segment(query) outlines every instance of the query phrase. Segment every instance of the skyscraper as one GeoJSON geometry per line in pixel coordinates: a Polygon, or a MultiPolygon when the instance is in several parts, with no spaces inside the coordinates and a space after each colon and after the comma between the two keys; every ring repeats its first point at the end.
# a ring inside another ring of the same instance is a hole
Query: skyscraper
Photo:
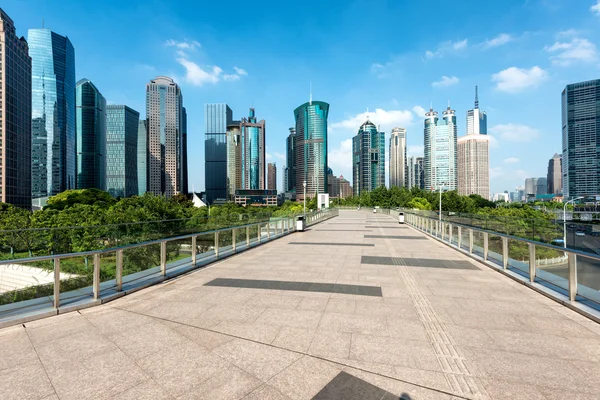
{"type": "Polygon", "coordinates": [[[558,194],[562,193],[562,156],[558,154],[554,154],[554,156],[549,160],[548,167],[547,177],[548,187],[548,194],[558,194]]]}
{"type": "Polygon", "coordinates": [[[32,61],[28,53],[29,49],[26,39],[17,37],[13,22],[7,14],[0,7],[0,202],[8,203],[27,209],[31,209],[31,151],[32,97],[31,83],[32,61]]]}
{"type": "Polygon", "coordinates": [[[127,197],[138,194],[138,138],[139,116],[138,112],[124,105],[108,105],[106,116],[106,190],[114,197],[127,197]]]}
{"type": "Polygon", "coordinates": [[[182,106],[182,118],[181,122],[182,126],[182,145],[181,166],[182,174],[181,193],[187,194],[189,193],[188,182],[188,157],[187,150],[188,152],[187,143],[187,115],[186,108],[182,106]]]}
{"type": "Polygon", "coordinates": [[[146,100],[146,107],[148,138],[148,191],[155,194],[170,197],[182,191],[183,187],[183,173],[182,169],[183,147],[183,116],[182,105],[183,101],[180,88],[170,77],[159,76],[147,83],[146,100]]]}
{"type": "Polygon", "coordinates": [[[412,156],[407,158],[407,178],[406,180],[408,189],[415,187],[422,189],[424,189],[424,166],[423,168],[424,158],[422,157],[412,156]]]}
{"type": "Polygon", "coordinates": [[[296,160],[295,147],[296,129],[293,127],[288,129],[290,132],[286,140],[286,160],[287,166],[285,169],[285,181],[287,182],[284,189],[285,192],[296,192],[296,160]]]}
{"type": "Polygon", "coordinates": [[[82,79],[76,83],[76,132],[77,166],[77,180],[76,185],[78,189],[85,189],[94,188],[106,191],[106,100],[93,83],[87,79],[82,79]]]}
{"type": "Polygon", "coordinates": [[[479,108],[478,93],[478,88],[476,85],[475,90],[475,99],[474,108],[467,111],[467,119],[466,123],[467,129],[466,131],[467,135],[475,134],[476,135],[487,135],[487,117],[486,112],[482,112],[479,108]]]}
{"type": "Polygon", "coordinates": [[[268,163],[268,184],[267,189],[270,190],[277,190],[277,172],[276,163],[268,163]]]}
{"type": "Polygon", "coordinates": [[[367,121],[361,125],[356,136],[353,137],[353,186],[355,195],[360,195],[361,193],[371,191],[381,186],[385,186],[385,132],[379,132],[377,126],[367,119],[367,121]]]}
{"type": "Polygon", "coordinates": [[[242,177],[241,158],[242,142],[239,122],[231,124],[227,128],[226,141],[227,153],[227,193],[226,198],[232,202],[234,199],[236,189],[241,189],[242,177]]]}
{"type": "Polygon", "coordinates": [[[600,79],[567,85],[562,94],[562,157],[563,195],[567,198],[582,196],[594,196],[600,194],[600,106],[600,79]]]}
{"type": "Polygon", "coordinates": [[[264,190],[266,185],[265,142],[265,120],[257,121],[254,108],[250,108],[248,118],[242,118],[240,125],[241,139],[242,143],[241,156],[242,180],[242,189],[257,190],[264,190]]]}
{"type": "Polygon", "coordinates": [[[61,192],[76,187],[76,162],[75,81],[75,59],[74,48],[68,38],[55,33],[48,29],[30,29],[28,33],[29,53],[32,60],[32,143],[31,147],[32,197],[36,198],[56,195],[61,192]]]}
{"type": "Polygon", "coordinates": [[[320,193],[327,193],[328,188],[327,179],[327,120],[329,108],[329,104],[321,101],[311,101],[303,104],[295,109],[294,113],[296,124],[296,138],[295,142],[296,162],[296,197],[297,201],[303,201],[304,197],[304,182],[306,185],[306,192],[307,198],[311,198],[320,193]]]}
{"type": "Polygon", "coordinates": [[[439,189],[446,190],[456,190],[457,186],[457,158],[456,154],[457,138],[457,131],[455,111],[448,107],[443,113],[443,120],[438,119],[438,113],[432,109],[426,113],[426,117],[424,123],[424,171],[425,189],[435,191],[439,189]]]}
{"type": "Polygon", "coordinates": [[[390,136],[389,147],[390,156],[389,163],[390,161],[389,172],[389,180],[390,187],[394,186],[403,187],[407,185],[406,180],[406,168],[407,164],[406,153],[406,129],[402,128],[393,128],[390,136]]]}
{"type": "Polygon", "coordinates": [[[141,196],[148,191],[148,141],[147,120],[139,120],[137,135],[137,181],[138,185],[137,194],[141,196]]]}
{"type": "Polygon", "coordinates": [[[206,200],[210,205],[217,199],[225,199],[227,195],[227,147],[226,143],[227,131],[227,127],[232,124],[232,110],[225,104],[222,103],[218,104],[205,104],[205,182],[206,200]]]}

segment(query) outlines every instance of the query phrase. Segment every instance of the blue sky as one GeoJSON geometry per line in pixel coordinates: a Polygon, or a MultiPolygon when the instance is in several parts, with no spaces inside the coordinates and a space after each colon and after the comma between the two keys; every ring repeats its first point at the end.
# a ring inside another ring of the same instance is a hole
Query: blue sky
{"type": "Polygon", "coordinates": [[[561,149],[561,92],[567,83],[600,78],[600,0],[578,0],[428,1],[426,5],[418,1],[398,0],[289,2],[285,1],[82,1],[2,0],[2,7],[16,23],[17,33],[26,36],[28,29],[44,26],[70,38],[75,48],[77,79],[88,78],[96,84],[110,103],[129,105],[145,116],[145,84],[159,74],[173,77],[182,88],[188,114],[189,188],[204,189],[204,103],[225,102],[232,108],[236,119],[246,115],[250,106],[256,107],[257,118],[267,120],[267,157],[278,164],[278,185],[281,189],[286,137],[294,122],[293,109],[308,100],[311,81],[314,99],[330,102],[328,160],[335,173],[351,180],[351,139],[367,115],[388,134],[394,125],[408,128],[409,155],[422,155],[423,133],[422,110],[432,104],[440,113],[449,102],[457,113],[459,137],[465,134],[466,110],[473,106],[474,86],[479,85],[480,108],[488,113],[488,127],[493,139],[491,150],[491,192],[511,191],[528,176],[546,176],[548,158],[561,149]]]}

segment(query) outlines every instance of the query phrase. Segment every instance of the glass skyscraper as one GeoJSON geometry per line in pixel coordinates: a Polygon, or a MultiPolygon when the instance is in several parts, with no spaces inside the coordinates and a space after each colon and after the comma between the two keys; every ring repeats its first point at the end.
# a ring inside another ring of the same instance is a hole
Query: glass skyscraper
{"type": "Polygon", "coordinates": [[[85,189],[94,188],[106,191],[106,100],[92,82],[87,79],[81,79],[76,86],[76,138],[77,160],[77,180],[76,185],[78,189],[85,189]]]}
{"type": "Polygon", "coordinates": [[[303,186],[306,182],[306,190],[307,198],[311,198],[320,193],[327,193],[328,188],[327,177],[327,171],[328,167],[327,158],[327,122],[329,107],[328,103],[320,101],[308,101],[295,109],[294,113],[296,124],[296,139],[295,143],[296,157],[296,200],[301,202],[304,198],[304,190],[303,186]]]}
{"type": "Polygon", "coordinates": [[[128,197],[138,194],[137,166],[138,168],[138,150],[137,146],[138,142],[139,113],[136,111],[124,105],[108,105],[106,116],[106,145],[107,149],[106,178],[106,190],[114,197],[128,197]]]}
{"type": "Polygon", "coordinates": [[[241,142],[240,123],[234,123],[227,127],[227,175],[227,199],[233,201],[235,196],[235,191],[241,188],[242,177],[241,158],[242,140],[241,142]]]}
{"type": "Polygon", "coordinates": [[[28,52],[28,45],[26,40],[17,36],[13,22],[7,14],[0,8],[0,202],[7,203],[27,209],[31,209],[31,125],[32,121],[31,100],[31,78],[32,62],[28,52]]]}
{"type": "Polygon", "coordinates": [[[226,143],[227,131],[227,127],[232,124],[232,110],[224,103],[218,104],[205,104],[205,181],[206,201],[211,204],[218,199],[226,199],[227,191],[227,147],[226,143]]]}
{"type": "Polygon", "coordinates": [[[187,137],[187,115],[186,108],[182,107],[182,143],[181,167],[182,173],[182,187],[181,192],[187,195],[189,191],[188,186],[188,174],[187,137]]]}
{"type": "Polygon", "coordinates": [[[435,191],[439,189],[446,190],[457,190],[457,131],[455,111],[448,107],[443,113],[443,119],[439,121],[437,112],[432,109],[426,113],[426,117],[424,123],[424,171],[425,189],[435,191]]]}
{"type": "Polygon", "coordinates": [[[424,161],[424,157],[412,156],[407,158],[407,172],[406,176],[407,188],[410,189],[413,187],[416,187],[422,189],[424,188],[424,166],[423,168],[424,161]]]}
{"type": "Polygon", "coordinates": [[[600,195],[600,79],[567,85],[562,94],[562,175],[563,195],[567,198],[582,196],[593,196],[600,195]]]}
{"type": "Polygon", "coordinates": [[[390,187],[396,186],[399,187],[404,187],[407,185],[406,180],[407,159],[406,156],[406,129],[397,127],[392,129],[389,142],[389,181],[390,187]]]}
{"type": "Polygon", "coordinates": [[[296,160],[295,143],[296,131],[294,127],[289,128],[290,133],[289,134],[286,141],[286,161],[287,165],[285,169],[285,183],[284,192],[295,192],[296,188],[296,160]]]}
{"type": "Polygon", "coordinates": [[[265,120],[257,121],[254,108],[250,108],[248,118],[243,118],[240,123],[242,150],[241,148],[242,189],[257,190],[264,190],[266,187],[265,176],[266,172],[265,155],[265,120]]]}
{"type": "Polygon", "coordinates": [[[385,132],[379,132],[377,126],[368,120],[360,126],[357,135],[353,137],[353,184],[354,194],[359,195],[362,193],[371,191],[381,186],[385,186],[385,132]]]}
{"type": "Polygon", "coordinates": [[[137,194],[141,196],[147,192],[148,188],[147,182],[148,170],[147,172],[148,165],[147,160],[148,162],[147,129],[147,120],[144,119],[139,121],[137,133],[137,186],[138,184],[137,194]]]}
{"type": "Polygon", "coordinates": [[[57,34],[48,29],[30,29],[28,33],[29,53],[32,59],[32,147],[31,151],[32,187],[32,197],[51,196],[76,187],[76,151],[75,92],[75,59],[74,48],[68,38],[57,34]]]}

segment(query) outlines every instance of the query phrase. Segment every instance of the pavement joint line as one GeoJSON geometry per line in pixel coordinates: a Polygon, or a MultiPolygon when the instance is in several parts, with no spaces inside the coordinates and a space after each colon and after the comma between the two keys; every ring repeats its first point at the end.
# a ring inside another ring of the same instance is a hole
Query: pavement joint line
{"type": "MultiPolygon", "coordinates": [[[[245,341],[246,341],[282,350],[317,359],[323,361],[350,368],[400,382],[409,384],[417,387],[466,400],[475,400],[475,398],[463,393],[458,394],[450,391],[435,388],[403,379],[372,371],[356,366],[349,365],[342,362],[329,359],[325,357],[295,350],[286,348],[231,334],[204,327],[199,327],[184,323],[150,315],[113,306],[116,309],[134,314],[146,316],[150,318],[181,325],[222,335],[245,341]]],[[[276,376],[300,360],[301,358],[280,371],[276,376]]]]}
{"type": "Polygon", "coordinates": [[[57,397],[59,397],[55,387],[49,375],[43,362],[40,357],[36,347],[32,340],[28,330],[25,326],[25,324],[23,324],[23,326],[28,337],[28,339],[32,347],[33,348],[37,358],[51,387],[54,393],[57,397]]]}

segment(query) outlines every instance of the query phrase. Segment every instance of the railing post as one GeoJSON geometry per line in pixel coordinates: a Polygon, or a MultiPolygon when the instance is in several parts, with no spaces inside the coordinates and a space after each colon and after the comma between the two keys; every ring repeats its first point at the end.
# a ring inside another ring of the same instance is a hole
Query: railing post
{"type": "Polygon", "coordinates": [[[93,267],[94,268],[93,275],[93,296],[95,300],[99,299],[100,293],[100,255],[101,254],[98,253],[94,254],[93,267]]]}
{"type": "Polygon", "coordinates": [[[568,260],[569,294],[569,301],[575,301],[576,299],[578,282],[577,273],[577,254],[568,253],[568,260]]]}
{"type": "Polygon", "coordinates": [[[192,251],[192,263],[195,267],[197,259],[197,236],[192,236],[192,245],[191,243],[192,251]]]}
{"type": "Polygon", "coordinates": [[[488,252],[489,244],[488,239],[489,241],[489,236],[488,232],[483,232],[483,237],[484,241],[483,246],[483,257],[487,262],[488,256],[488,252]]]}
{"type": "Polygon", "coordinates": [[[214,245],[215,251],[215,255],[218,259],[219,255],[219,231],[215,232],[215,240],[214,245]]]}
{"type": "Polygon", "coordinates": [[[53,263],[54,261],[54,308],[57,310],[60,304],[60,258],[54,258],[53,263]]]}
{"type": "Polygon", "coordinates": [[[453,226],[452,224],[448,224],[448,243],[451,244],[452,244],[453,232],[453,226]]]}
{"type": "Polygon", "coordinates": [[[509,256],[508,251],[508,238],[506,237],[502,237],[503,260],[503,269],[506,270],[508,266],[508,260],[509,256]]]}
{"type": "Polygon", "coordinates": [[[532,243],[528,243],[529,249],[529,278],[530,282],[534,282],[536,274],[536,268],[535,249],[535,245],[532,243]]]}
{"type": "Polygon", "coordinates": [[[271,222],[269,222],[271,221],[267,222],[267,239],[270,240],[271,238],[271,222]]]}
{"type": "Polygon", "coordinates": [[[163,240],[160,244],[160,262],[161,274],[162,276],[166,276],[166,265],[167,253],[166,248],[167,242],[163,240]]]}
{"type": "Polygon", "coordinates": [[[120,249],[116,251],[116,281],[117,291],[121,291],[122,290],[122,286],[123,264],[123,251],[124,250],[120,249]]]}
{"type": "Polygon", "coordinates": [[[469,229],[469,253],[472,254],[473,252],[473,229],[469,229]]]}
{"type": "Polygon", "coordinates": [[[440,237],[442,241],[444,241],[445,231],[445,226],[444,222],[441,222],[440,225],[441,226],[440,231],[440,237]]]}
{"type": "Polygon", "coordinates": [[[234,228],[232,230],[232,248],[233,252],[236,252],[236,238],[237,230],[238,229],[234,228]]]}
{"type": "Polygon", "coordinates": [[[250,226],[247,226],[246,229],[246,244],[248,248],[250,244],[250,226]]]}
{"type": "Polygon", "coordinates": [[[460,226],[459,225],[457,230],[458,232],[457,244],[458,242],[458,247],[460,250],[462,243],[462,227],[460,226]]]}
{"type": "Polygon", "coordinates": [[[260,222],[257,226],[258,230],[257,238],[257,242],[260,243],[261,241],[261,226],[260,222]]]}

